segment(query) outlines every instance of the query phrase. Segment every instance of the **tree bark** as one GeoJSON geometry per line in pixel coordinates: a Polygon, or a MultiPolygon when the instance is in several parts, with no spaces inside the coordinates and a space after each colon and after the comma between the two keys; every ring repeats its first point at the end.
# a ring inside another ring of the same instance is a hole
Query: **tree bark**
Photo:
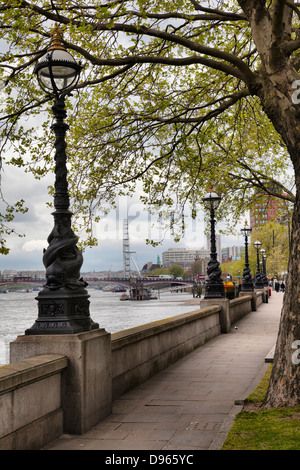
{"type": "Polygon", "coordinates": [[[266,407],[292,406],[300,404],[300,367],[297,353],[300,343],[300,255],[299,247],[300,233],[300,158],[299,144],[300,140],[299,112],[290,100],[290,90],[291,83],[287,76],[287,67],[285,72],[276,76],[281,78],[280,87],[274,88],[272,94],[267,84],[261,95],[262,103],[267,114],[282,137],[289,151],[294,166],[296,186],[296,196],[292,222],[291,247],[288,270],[288,277],[284,297],[280,323],[271,378],[265,402],[266,407]]]}
{"type": "Polygon", "coordinates": [[[279,331],[277,341],[272,372],[265,403],[266,408],[273,407],[290,406],[299,405],[300,401],[300,362],[298,352],[300,345],[300,266],[299,254],[300,226],[300,214],[299,191],[297,191],[292,227],[291,250],[289,262],[287,282],[285,291],[279,331]]]}
{"type": "Polygon", "coordinates": [[[295,81],[299,79],[298,71],[294,68],[289,55],[286,51],[285,46],[290,40],[291,20],[291,10],[280,1],[274,1],[271,13],[266,9],[264,0],[243,0],[239,3],[248,19],[261,61],[257,82],[248,84],[249,90],[258,96],[265,112],[282,138],[290,155],[295,172],[296,192],[292,225],[291,248],[288,271],[288,276],[284,298],[272,372],[268,390],[264,405],[268,407],[292,406],[300,404],[300,348],[298,357],[298,349],[300,345],[300,254],[299,246],[300,234],[300,146],[300,105],[293,98],[295,81]]]}

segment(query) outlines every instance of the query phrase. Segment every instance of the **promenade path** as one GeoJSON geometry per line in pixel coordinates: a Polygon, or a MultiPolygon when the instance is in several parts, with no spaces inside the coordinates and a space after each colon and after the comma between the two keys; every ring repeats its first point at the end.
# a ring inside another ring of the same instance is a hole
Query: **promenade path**
{"type": "Polygon", "coordinates": [[[278,331],[283,294],[273,291],[268,303],[262,304],[256,312],[252,312],[234,325],[230,333],[220,335],[116,400],[113,404],[112,414],[85,434],[78,436],[64,434],[45,448],[51,450],[160,450],[164,451],[185,450],[216,450],[220,449],[233,423],[235,416],[242,408],[242,402],[256,387],[269,365],[265,360],[275,344],[278,331]]]}

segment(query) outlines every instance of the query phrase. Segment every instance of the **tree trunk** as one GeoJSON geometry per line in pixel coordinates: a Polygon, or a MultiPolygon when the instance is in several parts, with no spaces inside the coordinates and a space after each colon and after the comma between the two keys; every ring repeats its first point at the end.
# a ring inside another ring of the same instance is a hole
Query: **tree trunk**
{"type": "Polygon", "coordinates": [[[271,378],[265,402],[265,407],[295,406],[300,404],[300,299],[300,268],[299,251],[300,229],[300,214],[299,191],[297,191],[292,227],[291,248],[288,271],[288,276],[285,291],[279,331],[277,341],[271,378]]]}
{"type": "MultiPolygon", "coordinates": [[[[274,31],[272,32],[270,24],[271,20],[265,9],[262,11],[258,8],[255,15],[251,16],[252,30],[262,60],[262,64],[259,75],[259,86],[253,91],[260,99],[263,109],[284,141],[294,167],[296,187],[296,196],[292,224],[291,247],[286,286],[272,372],[264,407],[294,406],[300,404],[300,203],[300,104],[295,101],[293,96],[295,81],[299,79],[299,74],[294,68],[288,56],[283,54],[278,54],[278,49],[274,45],[274,31]],[[266,29],[262,32],[261,25],[263,21],[266,29]]],[[[252,3],[259,7],[261,3],[257,0],[252,3]]],[[[249,2],[239,2],[247,4],[249,2]]]]}
{"type": "Polygon", "coordinates": [[[273,93],[268,85],[261,97],[264,109],[287,146],[295,171],[296,195],[292,224],[290,251],[288,270],[288,275],[284,297],[279,330],[276,346],[273,367],[267,395],[265,401],[265,407],[271,407],[292,406],[300,404],[300,275],[300,172],[300,155],[299,110],[291,103],[291,83],[287,78],[287,69],[284,70],[285,77],[281,75],[281,87],[273,87],[273,93]]]}

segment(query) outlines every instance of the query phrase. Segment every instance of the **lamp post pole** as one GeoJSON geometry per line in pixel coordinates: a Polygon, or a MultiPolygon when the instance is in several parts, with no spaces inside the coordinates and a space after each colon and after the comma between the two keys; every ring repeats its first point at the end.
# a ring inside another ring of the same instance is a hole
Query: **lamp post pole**
{"type": "Polygon", "coordinates": [[[268,281],[266,271],[266,260],[267,256],[265,254],[265,250],[263,249],[261,249],[260,252],[262,256],[262,278],[264,286],[268,286],[268,281]]]}
{"type": "Polygon", "coordinates": [[[263,289],[264,285],[263,286],[263,281],[261,275],[260,268],[259,249],[261,246],[261,242],[257,240],[257,241],[254,242],[254,245],[256,249],[257,253],[257,271],[255,275],[254,286],[257,289],[263,289]]]}
{"type": "Polygon", "coordinates": [[[264,265],[266,280],[266,286],[269,286],[269,283],[267,273],[266,263],[267,261],[267,257],[265,254],[264,259],[264,265]]]}
{"type": "Polygon", "coordinates": [[[24,332],[28,335],[63,334],[75,334],[100,327],[91,320],[89,310],[89,296],[85,288],[87,284],[80,276],[80,271],[83,261],[82,253],[77,246],[78,239],[72,230],[71,223],[72,213],[69,209],[69,200],[67,176],[67,161],[65,136],[69,126],[63,121],[66,117],[65,98],[79,81],[80,67],[61,44],[62,34],[56,27],[52,33],[52,42],[47,54],[41,58],[35,70],[42,88],[54,97],[54,103],[52,109],[55,120],[52,129],[55,135],[55,183],[54,206],[55,210],[52,214],[54,218],[54,226],[48,238],[48,248],[43,251],[43,262],[46,269],[46,283],[43,290],[37,295],[38,307],[38,317],[33,326],[24,332]]]}
{"type": "Polygon", "coordinates": [[[217,259],[216,241],[215,226],[215,210],[219,205],[221,199],[215,192],[211,192],[206,194],[203,200],[205,206],[210,212],[210,224],[211,228],[210,241],[210,259],[208,263],[207,273],[208,277],[205,282],[205,292],[204,299],[215,298],[225,298],[225,290],[223,281],[221,277],[221,273],[220,264],[217,259]]]}
{"type": "Polygon", "coordinates": [[[241,232],[245,239],[245,266],[243,272],[243,277],[242,282],[241,291],[253,291],[254,287],[250,268],[249,267],[248,246],[248,238],[251,234],[252,229],[248,226],[247,222],[246,220],[244,228],[241,229],[241,232]]]}

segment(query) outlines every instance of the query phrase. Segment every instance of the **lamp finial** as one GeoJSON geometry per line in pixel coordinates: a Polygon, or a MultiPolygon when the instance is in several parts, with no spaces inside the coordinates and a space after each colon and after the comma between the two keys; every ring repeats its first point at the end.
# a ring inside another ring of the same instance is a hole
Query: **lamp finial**
{"type": "Polygon", "coordinates": [[[64,50],[65,51],[66,50],[64,46],[62,44],[63,37],[63,33],[61,29],[59,27],[58,23],[55,23],[54,29],[51,32],[51,41],[48,51],[56,49],[64,50]]]}

